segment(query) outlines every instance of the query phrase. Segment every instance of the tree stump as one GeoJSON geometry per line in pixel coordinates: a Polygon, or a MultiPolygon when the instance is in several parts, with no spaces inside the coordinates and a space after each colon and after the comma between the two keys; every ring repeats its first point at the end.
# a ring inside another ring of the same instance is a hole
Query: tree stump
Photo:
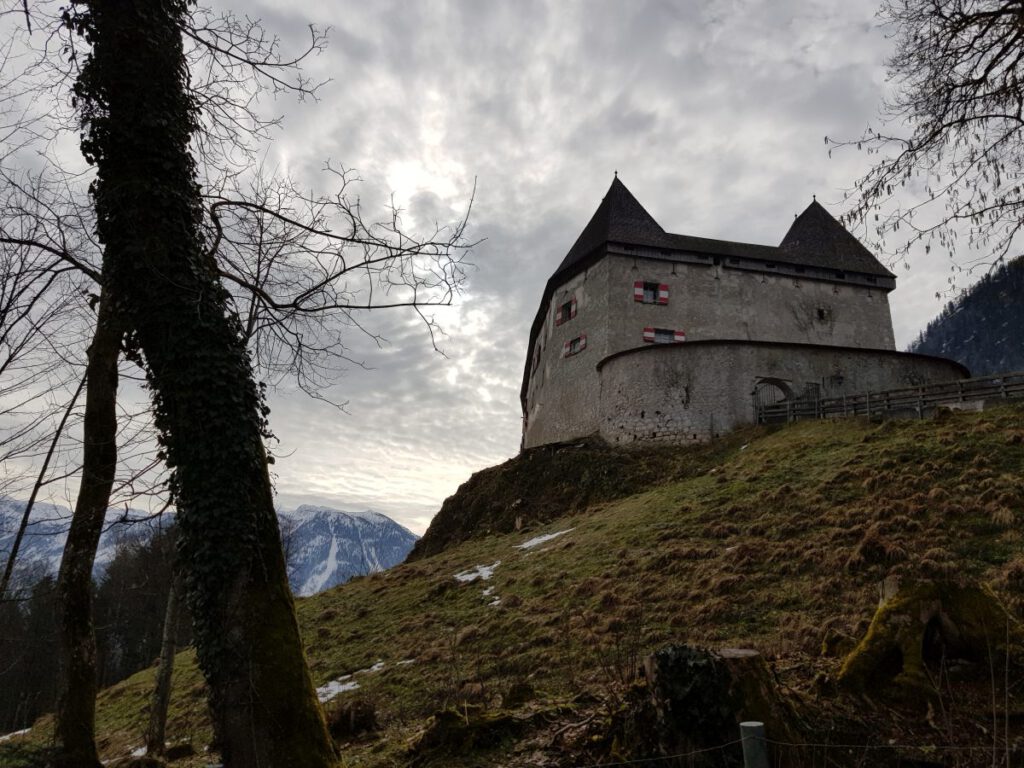
{"type": "MultiPolygon", "coordinates": [[[[713,651],[682,645],[672,645],[660,650],[645,660],[644,669],[650,703],[653,709],[658,752],[667,754],[719,745],[735,741],[739,732],[738,723],[747,720],[757,720],[765,723],[766,731],[772,738],[785,741],[798,740],[797,716],[777,690],[772,673],[760,653],[749,649],[725,649],[713,651]]],[[[716,764],[721,764],[722,755],[717,755],[716,764]]]]}
{"type": "Polygon", "coordinates": [[[856,691],[876,690],[897,693],[901,690],[916,695],[935,691],[929,680],[927,665],[942,660],[962,659],[987,665],[991,654],[1019,654],[1024,633],[1019,622],[1009,614],[991,590],[983,584],[946,581],[917,581],[905,585],[888,578],[880,589],[880,603],[865,636],[844,661],[837,681],[846,688],[856,691]]]}

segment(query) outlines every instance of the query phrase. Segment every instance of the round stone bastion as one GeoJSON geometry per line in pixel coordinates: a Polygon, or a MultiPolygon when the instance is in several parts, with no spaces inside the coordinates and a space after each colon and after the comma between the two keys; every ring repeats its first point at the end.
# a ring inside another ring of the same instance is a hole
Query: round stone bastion
{"type": "Polygon", "coordinates": [[[597,363],[600,383],[599,411],[599,435],[612,444],[651,442],[681,443],[707,440],[755,421],[756,405],[790,400],[800,402],[915,387],[967,378],[970,374],[964,366],[947,359],[889,350],[741,340],[711,340],[649,345],[612,354],[597,363]]]}

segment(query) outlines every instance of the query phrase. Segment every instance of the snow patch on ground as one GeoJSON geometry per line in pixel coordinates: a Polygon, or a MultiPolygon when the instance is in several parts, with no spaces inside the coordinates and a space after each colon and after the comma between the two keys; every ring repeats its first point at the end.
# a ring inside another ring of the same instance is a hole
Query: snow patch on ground
{"type": "MultiPolygon", "coordinates": [[[[322,703],[329,701],[342,693],[361,688],[359,683],[351,679],[356,675],[376,673],[384,669],[387,665],[383,660],[379,660],[370,667],[358,670],[350,674],[346,674],[319,687],[316,692],[319,700],[322,703]]],[[[398,662],[399,664],[412,663],[412,659],[398,662]]]]}
{"type": "Polygon", "coordinates": [[[146,752],[146,748],[144,745],[133,750],[130,754],[131,757],[136,758],[145,756],[146,752]]]}
{"type": "Polygon", "coordinates": [[[574,530],[574,528],[570,528],[564,530],[535,537],[523,543],[515,546],[517,549],[528,550],[555,539],[574,530]]]}
{"type": "Polygon", "coordinates": [[[490,579],[493,575],[497,567],[502,563],[499,560],[489,566],[485,565],[478,565],[471,569],[454,574],[454,578],[458,581],[464,583],[469,583],[479,579],[485,581],[490,579]]]}
{"type": "Polygon", "coordinates": [[[353,674],[360,674],[375,673],[380,671],[384,669],[386,665],[384,661],[379,660],[369,668],[358,670],[353,674]]]}
{"type": "Polygon", "coordinates": [[[415,663],[415,659],[409,658],[411,659],[406,659],[396,662],[396,665],[401,666],[409,665],[415,663]]]}
{"type": "Polygon", "coordinates": [[[16,737],[24,735],[30,732],[32,728],[28,728],[16,731],[8,733],[4,735],[0,736],[0,742],[4,742],[12,739],[16,737]]]}
{"type": "Polygon", "coordinates": [[[345,675],[340,678],[330,681],[317,689],[318,700],[322,703],[329,701],[344,692],[355,690],[359,688],[359,683],[351,680],[352,675],[345,675]]]}

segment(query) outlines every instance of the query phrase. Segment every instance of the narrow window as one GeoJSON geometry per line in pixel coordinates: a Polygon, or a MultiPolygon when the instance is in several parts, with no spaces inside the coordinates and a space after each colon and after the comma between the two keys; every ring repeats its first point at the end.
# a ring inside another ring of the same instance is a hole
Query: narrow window
{"type": "Polygon", "coordinates": [[[586,334],[581,334],[581,335],[565,342],[563,348],[563,357],[568,357],[577,354],[586,348],[586,334]]]}
{"type": "Polygon", "coordinates": [[[647,327],[643,333],[643,340],[647,343],[669,343],[682,342],[686,340],[686,334],[684,330],[680,330],[659,328],[647,327]]]}
{"type": "Polygon", "coordinates": [[[816,311],[817,320],[820,322],[830,322],[832,318],[832,312],[831,308],[827,307],[818,307],[816,311]]]}
{"type": "Polygon", "coordinates": [[[564,303],[557,308],[555,316],[555,325],[560,325],[570,320],[576,316],[576,298],[572,297],[570,300],[564,303]]]}
{"type": "Polygon", "coordinates": [[[669,294],[669,285],[645,281],[636,281],[634,284],[634,301],[649,304],[668,304],[669,294]]]}

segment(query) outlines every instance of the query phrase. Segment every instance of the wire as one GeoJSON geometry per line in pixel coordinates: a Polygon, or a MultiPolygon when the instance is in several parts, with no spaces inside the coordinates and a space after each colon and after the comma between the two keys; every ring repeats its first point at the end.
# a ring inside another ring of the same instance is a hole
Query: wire
{"type": "Polygon", "coordinates": [[[788,748],[796,748],[796,746],[811,746],[811,748],[823,748],[833,750],[944,750],[952,752],[974,752],[978,750],[992,750],[992,744],[980,744],[976,746],[966,746],[962,744],[877,744],[797,743],[793,741],[777,741],[767,737],[764,742],[778,746],[788,746],[788,748]]]}
{"type": "Polygon", "coordinates": [[[577,766],[577,768],[615,768],[621,766],[628,766],[644,764],[648,764],[690,757],[695,755],[717,751],[726,749],[742,743],[744,739],[740,738],[730,742],[715,746],[672,755],[637,759],[610,763],[602,763],[577,766]]]}
{"type": "MultiPolygon", "coordinates": [[[[810,748],[868,750],[935,750],[958,751],[973,751],[991,749],[990,745],[966,746],[949,745],[871,744],[811,743],[786,742],[763,738],[764,742],[778,747],[793,748],[810,748]]],[[[618,768],[626,766],[643,765],[681,759],[716,751],[724,750],[742,743],[745,739],[741,738],[720,745],[672,755],[644,758],[607,763],[600,763],[577,766],[577,768],[618,768]]]]}

